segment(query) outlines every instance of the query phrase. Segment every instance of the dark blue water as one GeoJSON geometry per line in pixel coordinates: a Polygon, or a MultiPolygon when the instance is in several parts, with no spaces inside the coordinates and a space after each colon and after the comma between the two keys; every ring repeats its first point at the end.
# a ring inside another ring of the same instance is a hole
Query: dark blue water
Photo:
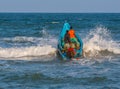
{"type": "Polygon", "coordinates": [[[120,13],[107,13],[109,14],[101,13],[44,13],[0,13],[0,89],[120,89],[120,76],[119,78],[120,72],[120,13]],[[60,58],[56,55],[57,42],[59,35],[65,21],[70,23],[75,30],[81,37],[84,43],[83,56],[84,57],[77,60],[74,59],[68,62],[63,61],[59,60],[60,58]]]}

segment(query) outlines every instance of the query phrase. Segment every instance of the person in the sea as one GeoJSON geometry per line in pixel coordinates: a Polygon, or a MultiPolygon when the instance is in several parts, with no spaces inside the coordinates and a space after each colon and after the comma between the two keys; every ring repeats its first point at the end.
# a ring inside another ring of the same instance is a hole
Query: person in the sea
{"type": "Polygon", "coordinates": [[[68,32],[70,31],[67,30],[65,35],[64,38],[64,42],[67,43],[69,42],[70,44],[70,37],[68,32]]]}
{"type": "Polygon", "coordinates": [[[68,32],[70,39],[71,42],[75,43],[76,47],[76,49],[78,49],[80,45],[75,35],[75,32],[73,28],[72,27],[71,25],[69,32],[68,32]]]}
{"type": "Polygon", "coordinates": [[[70,41],[70,37],[68,32],[70,31],[67,30],[64,37],[64,43],[63,41],[64,46],[64,50],[67,51],[68,49],[68,47],[69,49],[71,45],[72,48],[75,48],[75,44],[74,44],[70,41]]]}
{"type": "Polygon", "coordinates": [[[70,38],[68,32],[68,30],[67,30],[65,35],[64,38],[64,52],[67,52],[67,50],[70,46],[70,38]]]}
{"type": "Polygon", "coordinates": [[[79,49],[79,43],[76,38],[75,35],[74,29],[73,31],[72,26],[69,32],[67,29],[65,36],[64,37],[64,45],[63,52],[66,53],[69,58],[73,58],[74,57],[76,53],[75,54],[75,49],[79,49]],[[72,36],[70,35],[74,35],[74,36],[72,36]],[[70,34],[70,33],[71,33],[72,34],[70,34]],[[71,36],[71,37],[70,38],[70,36],[71,36]]]}
{"type": "Polygon", "coordinates": [[[69,32],[67,29],[64,39],[65,44],[64,48],[65,46],[65,51],[67,55],[69,58],[73,58],[75,55],[75,44],[71,42],[69,32]]]}

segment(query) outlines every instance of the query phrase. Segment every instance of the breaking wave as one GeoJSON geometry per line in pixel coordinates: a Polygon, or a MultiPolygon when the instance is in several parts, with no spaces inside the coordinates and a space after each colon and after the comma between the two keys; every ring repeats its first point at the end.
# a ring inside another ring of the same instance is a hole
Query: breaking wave
{"type": "Polygon", "coordinates": [[[87,36],[84,40],[84,41],[83,56],[86,57],[98,57],[102,56],[115,55],[119,55],[120,53],[120,43],[117,42],[113,40],[110,33],[108,29],[102,26],[98,26],[100,27],[96,27],[95,29],[91,30],[87,36]]]}
{"type": "MultiPolygon", "coordinates": [[[[32,37],[18,36],[10,38],[1,38],[0,41],[0,58],[15,58],[32,57],[39,57],[52,55],[51,57],[56,57],[54,56],[53,55],[56,55],[56,51],[57,41],[58,39],[47,34],[46,30],[44,28],[41,32],[47,36],[43,37],[32,37]],[[2,44],[8,45],[6,47],[2,47],[2,44]]],[[[93,58],[109,56],[114,55],[120,55],[120,43],[112,39],[111,34],[108,29],[102,26],[99,26],[94,29],[91,29],[87,36],[84,38],[83,39],[84,46],[83,49],[83,57],[88,58],[93,58]]]]}
{"type": "Polygon", "coordinates": [[[44,58],[49,57],[49,58],[51,57],[55,57],[56,53],[56,48],[55,48],[57,43],[57,39],[53,39],[55,38],[53,37],[47,33],[46,29],[44,27],[43,30],[40,31],[40,33],[42,37],[32,37],[22,36],[10,37],[0,38],[0,59],[6,58],[7,59],[17,59],[15,58],[23,59],[27,58],[28,60],[28,58],[32,59],[32,58],[34,59],[35,57],[39,59],[43,57],[46,57],[44,58]]]}
{"type": "Polygon", "coordinates": [[[56,53],[56,49],[49,45],[45,45],[47,46],[34,46],[28,47],[14,48],[0,48],[0,58],[15,58],[30,57],[36,57],[50,55],[54,55],[56,53]]]}

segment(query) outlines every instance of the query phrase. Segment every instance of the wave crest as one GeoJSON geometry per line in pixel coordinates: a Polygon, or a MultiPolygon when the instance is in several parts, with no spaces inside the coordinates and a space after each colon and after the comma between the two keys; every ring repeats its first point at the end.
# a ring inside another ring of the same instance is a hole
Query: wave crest
{"type": "Polygon", "coordinates": [[[83,54],[84,57],[95,57],[99,56],[104,55],[104,56],[110,54],[110,55],[113,54],[117,54],[115,55],[120,54],[120,44],[116,42],[113,40],[112,39],[110,33],[107,28],[103,27],[104,26],[100,26],[98,27],[97,27],[89,32],[88,36],[84,39],[84,43],[83,54]]]}
{"type": "Polygon", "coordinates": [[[51,55],[56,53],[56,49],[49,45],[45,45],[47,46],[34,46],[28,47],[14,48],[0,48],[0,58],[13,58],[28,57],[33,57],[42,56],[51,55]]]}

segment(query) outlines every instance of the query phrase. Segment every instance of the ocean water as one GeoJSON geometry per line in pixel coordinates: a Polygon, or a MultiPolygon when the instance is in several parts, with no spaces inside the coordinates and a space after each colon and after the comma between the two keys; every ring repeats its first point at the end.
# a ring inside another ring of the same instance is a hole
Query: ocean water
{"type": "Polygon", "coordinates": [[[120,89],[120,13],[0,13],[0,89],[120,89]],[[65,21],[69,22],[82,39],[84,44],[83,53],[83,57],[78,60],[64,61],[58,59],[60,59],[57,55],[56,50],[57,52],[57,43],[59,35],[65,21]]]}

